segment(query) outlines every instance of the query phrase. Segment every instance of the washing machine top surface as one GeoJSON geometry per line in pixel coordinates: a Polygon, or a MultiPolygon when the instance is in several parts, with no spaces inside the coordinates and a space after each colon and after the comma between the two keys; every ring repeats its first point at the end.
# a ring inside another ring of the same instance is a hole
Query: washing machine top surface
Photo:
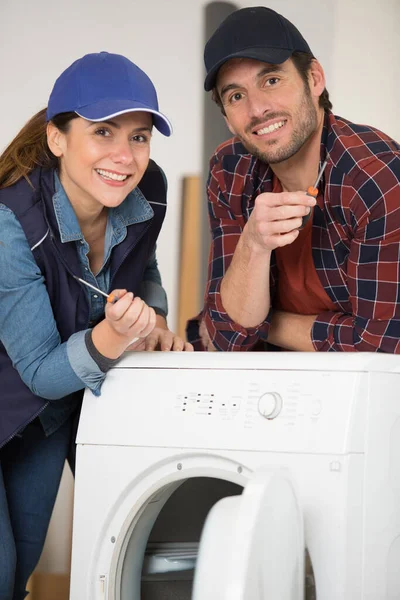
{"type": "Polygon", "coordinates": [[[122,358],[112,369],[199,369],[216,370],[220,369],[245,370],[261,369],[267,371],[297,370],[308,371],[335,371],[400,373],[400,356],[378,353],[345,353],[271,352],[267,353],[262,352],[152,352],[127,352],[122,358]]]}

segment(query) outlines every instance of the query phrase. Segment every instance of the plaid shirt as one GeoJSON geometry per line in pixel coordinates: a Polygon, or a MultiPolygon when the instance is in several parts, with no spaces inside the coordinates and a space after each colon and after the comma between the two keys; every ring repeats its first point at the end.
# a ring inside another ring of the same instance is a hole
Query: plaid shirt
{"type": "MultiPolygon", "coordinates": [[[[322,285],[335,306],[335,311],[327,311],[318,315],[312,327],[312,341],[316,351],[374,351],[400,353],[400,146],[382,132],[367,126],[353,124],[327,111],[321,142],[321,161],[325,160],[326,152],[330,155],[322,183],[323,191],[314,210],[312,230],[312,254],[317,273],[322,285]]],[[[209,211],[212,239],[209,261],[208,280],[202,317],[215,348],[225,351],[250,351],[260,340],[267,341],[271,314],[259,326],[247,329],[234,322],[224,310],[220,293],[221,281],[229,266],[241,233],[254,207],[255,198],[261,193],[272,191],[272,169],[250,154],[236,137],[219,146],[211,160],[208,185],[209,211]]],[[[278,275],[275,259],[272,252],[270,280],[272,306],[278,275]]],[[[194,343],[198,342],[198,330],[195,319],[188,324],[188,338],[194,343]]]]}

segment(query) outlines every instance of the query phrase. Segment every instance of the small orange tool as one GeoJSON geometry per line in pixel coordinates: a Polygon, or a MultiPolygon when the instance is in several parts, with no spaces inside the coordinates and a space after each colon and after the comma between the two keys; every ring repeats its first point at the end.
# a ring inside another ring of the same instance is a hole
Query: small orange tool
{"type": "MultiPolygon", "coordinates": [[[[315,183],[314,186],[310,186],[307,190],[306,195],[313,197],[316,199],[318,195],[318,185],[321,179],[329,159],[329,154],[327,154],[324,162],[322,165],[315,183]]],[[[300,228],[302,230],[313,212],[311,209],[310,212],[302,218],[302,224],[300,228]]]]}

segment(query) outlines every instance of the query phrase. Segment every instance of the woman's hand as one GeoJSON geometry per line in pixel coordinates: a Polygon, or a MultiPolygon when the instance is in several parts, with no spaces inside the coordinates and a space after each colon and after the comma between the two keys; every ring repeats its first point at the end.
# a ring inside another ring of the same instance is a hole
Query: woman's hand
{"type": "Polygon", "coordinates": [[[112,304],[108,302],[105,311],[105,317],[115,332],[122,336],[127,337],[131,342],[135,337],[144,338],[154,329],[156,323],[156,315],[154,309],[150,307],[139,297],[134,297],[132,292],[128,292],[125,290],[113,290],[112,295],[116,297],[117,301],[112,304]]]}
{"type": "Polygon", "coordinates": [[[163,317],[157,314],[156,319],[156,325],[153,330],[149,333],[145,339],[141,339],[131,345],[126,349],[129,351],[152,351],[156,350],[167,351],[193,351],[193,346],[168,329],[167,323],[163,317]]]}
{"type": "Polygon", "coordinates": [[[153,330],[156,324],[156,315],[154,309],[150,307],[139,297],[134,297],[132,293],[125,290],[113,290],[112,295],[116,297],[117,301],[112,304],[108,302],[105,309],[105,319],[94,328],[92,334],[93,343],[99,352],[105,356],[111,358],[117,358],[125,351],[135,338],[146,338],[153,330]]]}

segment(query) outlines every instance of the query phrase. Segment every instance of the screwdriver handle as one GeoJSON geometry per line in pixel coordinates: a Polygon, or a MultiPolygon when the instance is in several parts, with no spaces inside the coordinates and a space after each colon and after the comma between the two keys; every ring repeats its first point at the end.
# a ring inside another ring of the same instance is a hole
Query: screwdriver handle
{"type": "Polygon", "coordinates": [[[318,194],[318,188],[311,186],[307,189],[306,195],[311,196],[315,198],[317,198],[318,194]]]}
{"type": "MultiPolygon", "coordinates": [[[[318,176],[314,186],[310,186],[307,190],[306,195],[310,196],[316,199],[317,199],[318,195],[318,189],[317,187],[322,177],[324,171],[328,162],[329,156],[327,152],[325,160],[318,174],[318,176]]],[[[312,213],[311,209],[309,213],[309,214],[303,217],[302,220],[302,224],[299,230],[303,229],[310,217],[312,213]]]]}
{"type": "MultiPolygon", "coordinates": [[[[317,198],[318,194],[318,190],[316,187],[310,186],[307,190],[306,195],[315,198],[317,198]]],[[[311,209],[310,212],[306,215],[302,217],[302,224],[300,228],[300,230],[304,228],[310,217],[312,213],[311,209]]]]}

